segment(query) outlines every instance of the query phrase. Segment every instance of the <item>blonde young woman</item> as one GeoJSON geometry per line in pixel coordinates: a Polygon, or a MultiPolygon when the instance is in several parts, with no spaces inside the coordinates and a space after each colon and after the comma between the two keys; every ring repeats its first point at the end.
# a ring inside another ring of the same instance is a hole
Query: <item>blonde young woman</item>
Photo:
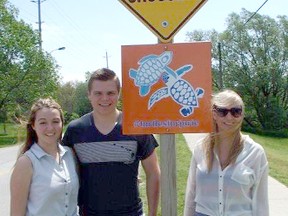
{"type": "Polygon", "coordinates": [[[187,184],[185,202],[184,216],[269,216],[268,197],[268,164],[266,156],[262,146],[253,141],[250,137],[241,133],[241,127],[244,117],[244,104],[240,96],[235,92],[231,90],[224,90],[214,95],[212,99],[212,108],[214,124],[214,131],[208,135],[196,145],[193,151],[187,184]]]}
{"type": "Polygon", "coordinates": [[[11,216],[30,216],[34,215],[41,216],[77,216],[77,198],[79,185],[75,161],[72,152],[68,147],[64,147],[60,145],[64,120],[61,108],[54,100],[48,98],[46,99],[40,99],[33,104],[27,125],[27,137],[19,156],[12,174],[10,186],[11,192],[11,216]]]}

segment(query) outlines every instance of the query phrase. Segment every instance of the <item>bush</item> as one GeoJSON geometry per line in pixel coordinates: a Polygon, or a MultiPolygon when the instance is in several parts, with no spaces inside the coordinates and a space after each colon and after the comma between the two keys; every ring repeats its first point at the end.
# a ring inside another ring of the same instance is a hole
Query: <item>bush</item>
{"type": "Polygon", "coordinates": [[[67,124],[73,120],[79,118],[79,115],[76,113],[69,113],[65,111],[64,112],[64,120],[65,124],[67,124]]]}
{"type": "Polygon", "coordinates": [[[7,146],[12,145],[18,143],[18,141],[17,137],[13,136],[6,136],[4,137],[0,137],[0,144],[1,148],[3,146],[7,146]]]}

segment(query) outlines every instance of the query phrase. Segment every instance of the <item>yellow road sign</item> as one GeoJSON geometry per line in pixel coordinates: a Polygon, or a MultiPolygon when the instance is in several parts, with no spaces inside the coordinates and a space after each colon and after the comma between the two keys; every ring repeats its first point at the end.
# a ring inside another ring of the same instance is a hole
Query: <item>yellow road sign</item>
{"type": "Polygon", "coordinates": [[[204,4],[208,0],[118,0],[127,8],[141,21],[158,37],[160,41],[165,43],[171,41],[174,36],[180,29],[204,4]]]}

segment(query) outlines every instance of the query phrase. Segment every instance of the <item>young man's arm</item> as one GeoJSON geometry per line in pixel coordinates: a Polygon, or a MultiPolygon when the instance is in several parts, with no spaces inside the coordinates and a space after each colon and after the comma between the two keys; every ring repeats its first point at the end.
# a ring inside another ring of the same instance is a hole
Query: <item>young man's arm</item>
{"type": "Polygon", "coordinates": [[[157,210],[159,201],[160,185],[160,170],[155,150],[154,150],[151,155],[143,160],[142,161],[142,165],[146,175],[146,191],[148,202],[148,216],[156,216],[157,214],[157,210]]]}

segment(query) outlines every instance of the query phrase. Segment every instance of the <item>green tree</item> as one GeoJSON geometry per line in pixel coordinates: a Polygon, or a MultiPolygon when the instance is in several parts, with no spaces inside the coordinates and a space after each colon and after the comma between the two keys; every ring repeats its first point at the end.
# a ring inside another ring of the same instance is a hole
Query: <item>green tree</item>
{"type": "Polygon", "coordinates": [[[68,114],[72,114],[74,111],[74,107],[75,101],[74,103],[75,96],[75,92],[77,84],[76,82],[67,82],[60,86],[57,93],[57,100],[61,106],[63,110],[65,110],[68,114]]]}
{"type": "Polygon", "coordinates": [[[222,81],[222,77],[219,73],[219,63],[218,52],[218,48],[216,45],[219,40],[219,34],[215,29],[207,31],[197,30],[196,30],[192,32],[187,32],[186,35],[188,41],[211,41],[212,43],[212,67],[212,71],[213,77],[212,75],[213,87],[216,89],[221,89],[222,87],[222,81]]]}
{"type": "MultiPolygon", "coordinates": [[[[81,116],[93,110],[89,100],[87,96],[88,92],[88,80],[91,74],[91,72],[87,72],[85,73],[86,81],[84,82],[68,82],[61,85],[58,91],[57,98],[58,101],[66,113],[65,113],[69,120],[70,116],[74,117],[78,116],[76,115],[81,116]]],[[[122,110],[122,94],[120,94],[120,97],[117,106],[118,109],[122,110]]]]}
{"type": "MultiPolygon", "coordinates": [[[[6,127],[6,123],[5,123],[7,120],[7,111],[3,109],[0,109],[0,123],[3,123],[3,134],[5,134],[6,136],[7,132],[6,127]]],[[[2,134],[1,131],[0,134],[2,134]]]]}
{"type": "Polygon", "coordinates": [[[34,100],[40,97],[51,96],[55,96],[58,86],[58,77],[54,61],[49,54],[39,49],[39,37],[37,31],[34,31],[29,25],[25,24],[22,20],[18,21],[17,16],[18,11],[10,4],[5,0],[0,0],[0,83],[0,109],[4,108],[9,111],[13,110],[17,106],[19,105],[25,108],[25,110],[29,108],[34,100]]]}
{"type": "Polygon", "coordinates": [[[74,105],[75,109],[74,108],[75,113],[76,113],[80,116],[81,116],[87,113],[92,111],[92,107],[89,100],[87,96],[87,90],[88,92],[87,86],[87,82],[80,82],[78,83],[77,83],[75,91],[74,105]]]}
{"type": "MultiPolygon", "coordinates": [[[[254,14],[244,9],[240,14],[233,13],[228,16],[227,23],[227,29],[221,33],[208,34],[213,44],[212,56],[213,74],[217,88],[222,87],[218,81],[223,80],[223,88],[233,88],[243,96],[247,106],[247,118],[250,124],[255,126],[259,126],[265,129],[279,129],[287,127],[288,115],[287,117],[288,105],[288,20],[286,16],[279,16],[276,20],[266,16],[257,14],[247,22],[247,21],[254,14]],[[220,72],[219,62],[222,65],[223,73],[220,72]],[[217,47],[220,42],[221,50],[217,47]],[[221,60],[220,58],[219,51],[221,52],[221,60]]],[[[192,33],[187,34],[190,41],[206,33],[198,34],[192,33]]],[[[201,40],[205,37],[202,36],[201,40]]]]}

